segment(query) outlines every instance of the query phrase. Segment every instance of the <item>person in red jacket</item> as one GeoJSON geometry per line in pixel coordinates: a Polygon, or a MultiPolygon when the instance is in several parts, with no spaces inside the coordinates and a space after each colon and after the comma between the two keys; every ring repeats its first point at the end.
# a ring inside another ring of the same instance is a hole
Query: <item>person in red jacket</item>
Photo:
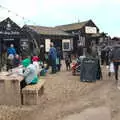
{"type": "Polygon", "coordinates": [[[32,61],[39,61],[39,57],[37,56],[33,56],[32,59],[32,61]]]}

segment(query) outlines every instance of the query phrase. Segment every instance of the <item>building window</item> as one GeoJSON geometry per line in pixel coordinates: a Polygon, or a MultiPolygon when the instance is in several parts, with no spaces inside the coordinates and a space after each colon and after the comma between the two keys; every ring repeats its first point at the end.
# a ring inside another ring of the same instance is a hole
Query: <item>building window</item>
{"type": "Polygon", "coordinates": [[[66,39],[65,38],[62,42],[62,47],[63,51],[70,51],[71,49],[71,47],[70,40],[66,39]]]}
{"type": "Polygon", "coordinates": [[[69,46],[69,42],[64,42],[63,46],[64,44],[63,48],[64,46],[64,49],[67,49],[68,51],[70,44],[69,46]]]}

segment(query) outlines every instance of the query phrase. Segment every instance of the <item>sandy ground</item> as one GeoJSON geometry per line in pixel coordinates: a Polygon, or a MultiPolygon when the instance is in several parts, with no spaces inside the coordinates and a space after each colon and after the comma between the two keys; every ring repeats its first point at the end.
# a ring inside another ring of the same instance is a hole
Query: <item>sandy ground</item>
{"type": "Polygon", "coordinates": [[[105,107],[105,109],[109,109],[111,119],[114,120],[120,120],[120,90],[118,90],[113,75],[110,79],[107,75],[107,73],[106,68],[102,68],[103,72],[103,80],[99,80],[93,83],[80,82],[80,77],[78,76],[72,76],[72,75],[70,71],[66,71],[64,67],[63,66],[62,71],[54,75],[49,74],[46,76],[45,91],[44,95],[40,98],[40,104],[36,106],[21,106],[17,107],[11,106],[7,106],[1,105],[0,108],[0,120],[68,120],[68,116],[79,114],[88,109],[93,108],[105,107]],[[67,119],[63,119],[66,118],[67,116],[67,119]]]}

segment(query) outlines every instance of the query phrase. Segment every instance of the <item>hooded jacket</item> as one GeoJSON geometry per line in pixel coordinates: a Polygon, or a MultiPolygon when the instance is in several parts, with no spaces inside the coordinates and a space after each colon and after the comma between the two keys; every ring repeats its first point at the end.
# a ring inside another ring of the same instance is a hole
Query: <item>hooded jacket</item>
{"type": "Polygon", "coordinates": [[[32,64],[31,63],[30,59],[26,59],[22,61],[22,65],[26,68],[24,73],[23,74],[24,78],[25,76],[25,80],[26,84],[36,84],[38,81],[38,76],[37,75],[35,66],[32,64]]]}

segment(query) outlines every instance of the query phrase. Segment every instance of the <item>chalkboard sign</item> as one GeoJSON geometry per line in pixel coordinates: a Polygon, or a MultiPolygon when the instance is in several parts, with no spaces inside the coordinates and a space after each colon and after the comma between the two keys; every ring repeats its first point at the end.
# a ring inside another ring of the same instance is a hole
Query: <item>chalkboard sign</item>
{"type": "Polygon", "coordinates": [[[28,49],[29,47],[28,39],[21,39],[20,42],[20,46],[24,49],[28,49]]]}
{"type": "Polygon", "coordinates": [[[93,58],[84,58],[82,61],[81,66],[80,79],[82,81],[96,81],[97,72],[98,68],[98,60],[93,58]]]}

